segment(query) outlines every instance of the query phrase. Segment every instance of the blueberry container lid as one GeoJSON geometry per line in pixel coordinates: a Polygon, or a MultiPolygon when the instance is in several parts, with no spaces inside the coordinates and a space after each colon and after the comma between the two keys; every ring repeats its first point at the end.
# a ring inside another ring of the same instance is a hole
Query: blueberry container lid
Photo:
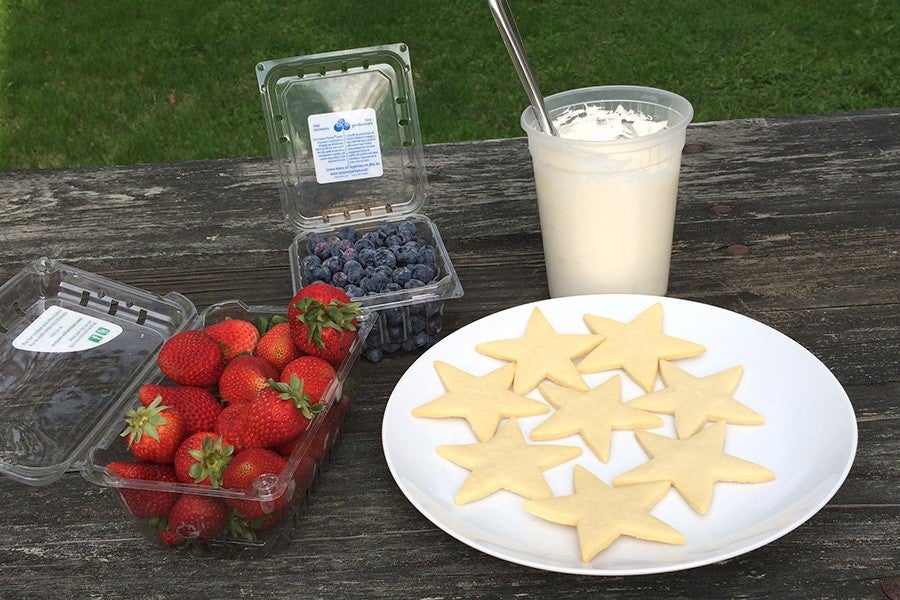
{"type": "Polygon", "coordinates": [[[113,426],[147,374],[156,368],[155,355],[167,337],[190,327],[198,312],[192,303],[181,294],[155,295],[47,258],[38,258],[0,287],[0,473],[27,485],[46,485],[58,480],[65,471],[84,467],[91,449],[119,434],[113,426]]]}
{"type": "Polygon", "coordinates": [[[260,62],[256,69],[270,145],[279,176],[279,189],[285,218],[296,227],[306,230],[332,226],[336,223],[352,224],[419,211],[426,197],[427,185],[422,144],[408,47],[400,43],[260,62]]]}

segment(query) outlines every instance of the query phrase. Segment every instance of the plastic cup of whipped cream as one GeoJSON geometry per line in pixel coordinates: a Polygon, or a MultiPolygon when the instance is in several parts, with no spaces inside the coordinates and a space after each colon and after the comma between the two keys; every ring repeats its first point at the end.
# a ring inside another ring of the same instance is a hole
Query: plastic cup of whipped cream
{"type": "Polygon", "coordinates": [[[561,92],[545,98],[545,105],[559,134],[555,136],[542,132],[530,106],[521,115],[521,124],[527,135],[533,164],[550,297],[600,293],[626,293],[663,295],[667,292],[681,156],[687,126],[693,115],[693,108],[685,98],[667,91],[640,86],[599,86],[561,92]]]}

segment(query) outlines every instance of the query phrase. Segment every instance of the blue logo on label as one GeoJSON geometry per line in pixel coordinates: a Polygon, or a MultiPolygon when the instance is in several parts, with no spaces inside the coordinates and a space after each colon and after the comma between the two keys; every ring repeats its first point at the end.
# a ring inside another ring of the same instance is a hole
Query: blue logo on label
{"type": "Polygon", "coordinates": [[[339,132],[349,130],[351,126],[344,118],[340,118],[333,127],[336,132],[339,132]]]}

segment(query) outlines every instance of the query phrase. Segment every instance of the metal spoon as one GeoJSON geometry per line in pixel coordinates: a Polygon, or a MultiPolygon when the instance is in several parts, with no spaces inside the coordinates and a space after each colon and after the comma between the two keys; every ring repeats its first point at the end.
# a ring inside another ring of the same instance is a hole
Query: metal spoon
{"type": "Polygon", "coordinates": [[[531,67],[513,16],[510,10],[506,0],[486,0],[506,46],[531,105],[541,130],[554,136],[558,134],[551,121],[548,114],[534,74],[531,67]]]}

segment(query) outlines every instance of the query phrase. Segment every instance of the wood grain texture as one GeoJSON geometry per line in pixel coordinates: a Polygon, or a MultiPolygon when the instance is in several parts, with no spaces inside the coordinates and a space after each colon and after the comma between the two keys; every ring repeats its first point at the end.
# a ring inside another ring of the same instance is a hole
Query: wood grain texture
{"type": "MultiPolygon", "coordinates": [[[[72,472],[51,488],[31,488],[0,479],[0,598],[134,598],[137,594],[157,598],[481,598],[884,598],[881,581],[898,574],[898,450],[898,255],[900,223],[900,110],[705,123],[689,126],[682,170],[669,295],[731,309],[774,327],[799,342],[830,367],[852,400],[859,426],[859,452],[846,482],[824,509],[794,531],[758,550],[714,565],[667,574],[633,577],[566,576],[514,565],[474,551],[433,526],[400,494],[383,460],[380,432],[385,401],[414,356],[356,365],[351,378],[355,406],[345,434],[295,530],[293,543],[271,559],[251,561],[198,557],[147,547],[109,493],[72,472]]],[[[263,158],[65,170],[0,172],[0,281],[42,254],[157,293],[181,291],[200,307],[237,297],[251,304],[284,304],[292,293],[287,248],[295,234],[282,218],[271,161],[263,158]]],[[[425,210],[438,225],[467,293],[445,306],[445,333],[503,308],[548,297],[534,187],[525,138],[427,146],[426,155],[430,191],[425,210]]]]}

